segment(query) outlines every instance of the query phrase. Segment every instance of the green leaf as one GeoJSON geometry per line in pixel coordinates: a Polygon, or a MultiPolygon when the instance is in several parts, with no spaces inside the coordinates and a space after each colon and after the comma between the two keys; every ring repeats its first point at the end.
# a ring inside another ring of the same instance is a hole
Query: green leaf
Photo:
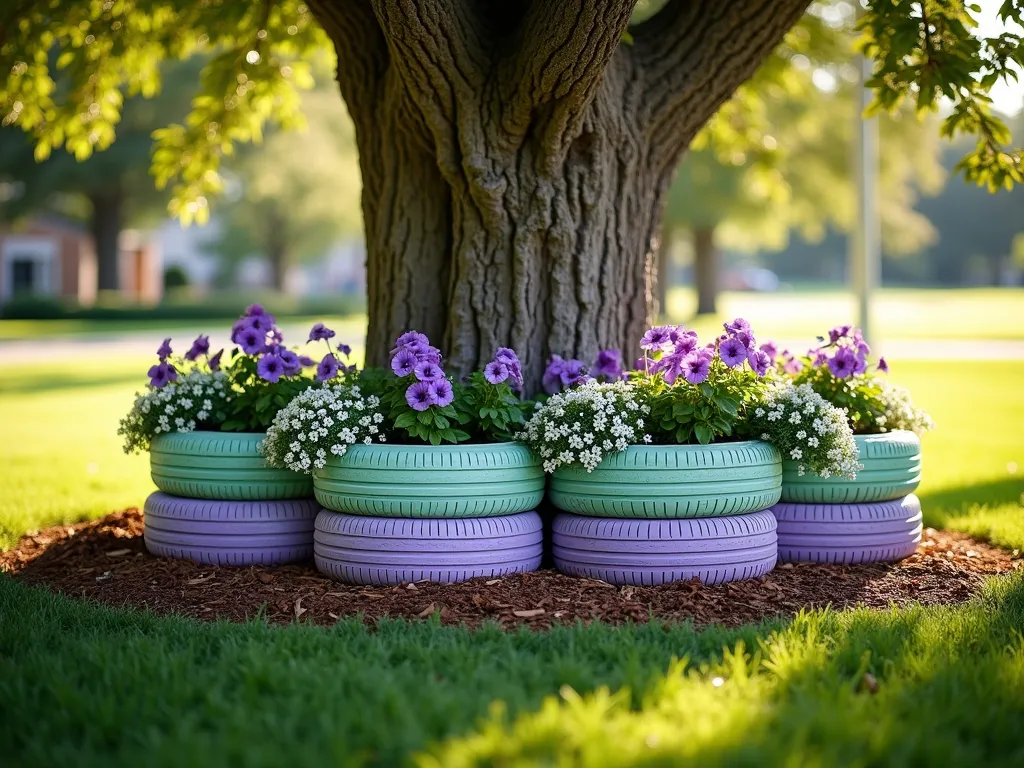
{"type": "Polygon", "coordinates": [[[709,444],[712,440],[714,436],[713,430],[706,423],[699,423],[695,425],[694,431],[699,442],[704,445],[709,444]]]}
{"type": "Polygon", "coordinates": [[[402,429],[406,429],[416,423],[416,418],[415,414],[408,412],[400,414],[395,420],[394,427],[402,429]]]}

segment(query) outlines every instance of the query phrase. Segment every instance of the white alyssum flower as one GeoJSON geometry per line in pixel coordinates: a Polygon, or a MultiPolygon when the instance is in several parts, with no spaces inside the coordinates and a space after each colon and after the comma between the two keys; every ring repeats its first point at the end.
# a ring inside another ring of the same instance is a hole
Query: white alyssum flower
{"type": "Polygon", "coordinates": [[[200,427],[215,427],[217,419],[223,419],[226,406],[230,399],[230,389],[226,386],[227,378],[223,372],[214,373],[197,371],[180,374],[177,380],[159,389],[151,388],[137,395],[131,410],[121,421],[118,432],[124,439],[124,449],[126,453],[148,450],[153,438],[160,434],[173,432],[190,432],[200,427]]]}
{"type": "Polygon", "coordinates": [[[312,388],[299,394],[284,408],[279,411],[260,445],[260,449],[270,465],[306,474],[325,467],[329,456],[343,457],[350,446],[359,443],[369,445],[376,441],[383,442],[378,426],[384,419],[379,410],[379,398],[375,396],[363,396],[357,386],[341,385],[312,388]]]}
{"type": "Polygon", "coordinates": [[[835,476],[853,479],[861,468],[856,443],[844,409],[837,408],[816,393],[808,383],[798,386],[787,383],[778,386],[769,393],[763,417],[759,415],[760,408],[755,411],[751,425],[764,441],[773,443],[787,459],[799,462],[797,469],[800,475],[811,472],[825,478],[835,476]],[[809,420],[810,430],[806,425],[809,420]]]}
{"type": "Polygon", "coordinates": [[[542,460],[544,471],[550,473],[562,466],[579,465],[591,473],[609,453],[625,450],[631,444],[651,443],[651,436],[643,432],[643,416],[650,412],[649,406],[640,402],[637,391],[627,382],[618,381],[610,383],[589,383],[555,395],[537,407],[517,438],[529,445],[542,460]]]}

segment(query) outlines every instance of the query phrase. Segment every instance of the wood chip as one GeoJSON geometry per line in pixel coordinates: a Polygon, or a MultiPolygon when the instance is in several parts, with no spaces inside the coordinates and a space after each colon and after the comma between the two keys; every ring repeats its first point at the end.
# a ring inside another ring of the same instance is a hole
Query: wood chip
{"type": "Polygon", "coordinates": [[[121,549],[109,551],[105,553],[108,557],[118,557],[130,554],[132,550],[128,549],[121,549]]]}
{"type": "Polygon", "coordinates": [[[547,612],[541,608],[537,609],[527,610],[519,610],[513,611],[513,615],[520,618],[532,618],[543,615],[547,612]]]}

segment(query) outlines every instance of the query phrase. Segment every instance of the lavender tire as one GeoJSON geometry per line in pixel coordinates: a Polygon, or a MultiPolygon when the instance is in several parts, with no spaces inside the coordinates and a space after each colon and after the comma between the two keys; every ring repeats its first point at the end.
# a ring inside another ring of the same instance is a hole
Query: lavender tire
{"type": "Polygon", "coordinates": [[[500,576],[508,573],[535,570],[540,566],[542,551],[542,523],[539,515],[532,511],[511,515],[483,518],[441,519],[367,517],[322,510],[316,518],[314,540],[314,557],[317,568],[331,578],[354,584],[389,585],[422,580],[451,583],[481,576],[500,576]]]}
{"type": "Polygon", "coordinates": [[[874,562],[896,562],[909,556],[916,550],[921,540],[922,528],[921,506],[917,497],[912,494],[900,500],[853,504],[814,504],[780,503],[771,510],[778,521],[779,560],[790,562],[809,562],[851,564],[874,562]]]}
{"type": "Polygon", "coordinates": [[[225,565],[280,564],[309,558],[313,552],[313,526],[319,507],[313,499],[265,501],[217,501],[175,497],[157,491],[148,497],[144,506],[145,545],[156,556],[186,559],[205,564],[225,565]]]}
{"type": "Polygon", "coordinates": [[[601,579],[613,584],[632,585],[654,585],[695,578],[708,585],[760,576],[772,570],[777,560],[776,520],[769,510],[741,515],[668,520],[612,519],[559,514],[553,522],[553,551],[556,567],[565,574],[601,579]]]}

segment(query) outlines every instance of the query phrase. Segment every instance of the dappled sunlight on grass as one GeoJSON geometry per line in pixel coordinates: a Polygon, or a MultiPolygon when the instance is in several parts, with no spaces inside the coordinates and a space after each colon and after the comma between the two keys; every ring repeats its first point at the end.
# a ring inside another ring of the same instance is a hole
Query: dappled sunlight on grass
{"type": "Polygon", "coordinates": [[[1024,573],[989,583],[983,595],[966,606],[881,612],[811,613],[801,615],[785,628],[762,634],[754,648],[740,641],[702,661],[672,663],[664,677],[639,696],[629,690],[600,688],[582,695],[566,688],[533,711],[511,717],[502,704],[493,704],[488,718],[474,732],[436,745],[417,759],[421,768],[503,765],[569,764],[595,767],[692,764],[765,765],[906,764],[982,764],[994,757],[1010,762],[1024,753],[1016,732],[1024,709],[1024,648],[1020,632],[1024,615],[1024,573]]]}

